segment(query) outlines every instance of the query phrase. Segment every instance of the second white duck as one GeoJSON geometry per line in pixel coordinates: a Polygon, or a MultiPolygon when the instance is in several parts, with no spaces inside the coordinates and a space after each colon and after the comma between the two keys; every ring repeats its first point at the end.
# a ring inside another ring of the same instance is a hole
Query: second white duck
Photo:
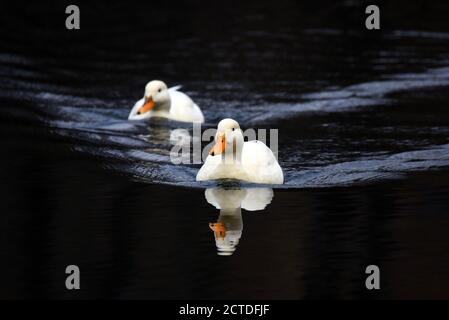
{"type": "Polygon", "coordinates": [[[272,151],[263,142],[256,140],[244,142],[243,134],[238,123],[232,119],[222,119],[218,125],[217,132],[215,138],[215,144],[196,177],[197,181],[221,179],[236,179],[255,183],[274,184],[282,184],[284,180],[282,169],[272,151]]]}
{"type": "Polygon", "coordinates": [[[194,103],[190,97],[178,90],[180,86],[169,88],[166,85],[163,81],[153,80],[146,85],[145,90],[144,97],[136,102],[129,115],[128,120],[139,120],[148,119],[152,117],[162,117],[177,121],[186,122],[191,122],[204,123],[204,116],[197,104],[194,103]]]}

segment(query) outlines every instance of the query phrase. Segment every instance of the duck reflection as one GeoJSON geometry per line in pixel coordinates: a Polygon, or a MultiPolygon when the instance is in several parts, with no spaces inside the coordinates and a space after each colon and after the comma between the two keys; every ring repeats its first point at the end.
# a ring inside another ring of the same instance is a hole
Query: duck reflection
{"type": "Polygon", "coordinates": [[[257,211],[262,210],[272,201],[273,195],[273,190],[269,188],[247,188],[235,189],[213,188],[205,190],[205,197],[208,203],[220,210],[220,214],[218,218],[217,222],[208,224],[214,234],[218,255],[228,256],[233,254],[237,246],[242,235],[243,227],[242,213],[241,209],[248,211],[257,211]]]}

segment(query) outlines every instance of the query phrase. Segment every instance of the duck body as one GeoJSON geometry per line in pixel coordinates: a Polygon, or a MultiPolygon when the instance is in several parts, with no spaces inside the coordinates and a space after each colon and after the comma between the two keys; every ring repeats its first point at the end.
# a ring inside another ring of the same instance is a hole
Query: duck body
{"type": "Polygon", "coordinates": [[[164,82],[155,80],[147,84],[144,97],[135,103],[128,117],[129,120],[142,120],[154,117],[162,117],[176,121],[187,122],[191,122],[204,123],[204,117],[202,112],[198,105],[187,95],[179,91],[180,86],[167,88],[164,82]]]}
{"type": "Polygon", "coordinates": [[[169,114],[167,118],[178,121],[189,122],[195,122],[202,123],[204,122],[204,118],[203,114],[198,105],[194,103],[190,97],[183,93],[179,91],[175,90],[169,90],[172,105],[171,106],[169,114]]]}
{"type": "Polygon", "coordinates": [[[248,181],[257,183],[276,184],[283,184],[284,179],[282,170],[276,158],[270,148],[266,146],[263,142],[256,140],[243,143],[242,158],[242,164],[247,175],[248,181]]]}
{"type": "Polygon", "coordinates": [[[225,163],[220,155],[213,156],[209,155],[206,159],[203,165],[197,174],[196,179],[198,181],[202,181],[224,179],[235,179],[240,180],[249,181],[249,176],[245,170],[245,167],[240,163],[225,163]]]}
{"type": "Polygon", "coordinates": [[[223,150],[230,150],[230,152],[221,153],[217,154],[217,145],[222,141],[218,141],[206,159],[203,165],[197,175],[196,180],[200,181],[222,179],[234,179],[246,181],[254,183],[271,184],[282,184],[284,180],[283,172],[276,158],[271,150],[263,142],[255,140],[247,142],[243,142],[243,136],[239,127],[232,127],[236,122],[231,119],[225,119],[220,122],[216,138],[226,136],[218,139],[225,141],[224,145],[218,146],[223,150]],[[220,132],[220,124],[226,120],[232,120],[225,125],[232,126],[228,131],[227,135],[220,132]]]}

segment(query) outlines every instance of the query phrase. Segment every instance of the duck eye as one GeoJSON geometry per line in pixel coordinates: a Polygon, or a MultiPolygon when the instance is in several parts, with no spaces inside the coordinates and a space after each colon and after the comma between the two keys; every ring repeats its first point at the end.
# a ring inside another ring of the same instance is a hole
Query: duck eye
{"type": "Polygon", "coordinates": [[[232,131],[235,131],[235,128],[232,128],[232,131]]]}
{"type": "Polygon", "coordinates": [[[159,87],[158,92],[161,92],[163,90],[160,88],[159,87]]]}

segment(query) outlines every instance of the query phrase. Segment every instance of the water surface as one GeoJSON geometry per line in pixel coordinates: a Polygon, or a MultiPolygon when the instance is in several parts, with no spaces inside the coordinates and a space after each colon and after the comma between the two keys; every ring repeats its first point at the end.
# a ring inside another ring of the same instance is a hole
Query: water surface
{"type": "Polygon", "coordinates": [[[0,24],[0,91],[2,206],[0,253],[2,257],[0,297],[218,298],[350,298],[447,297],[449,280],[447,270],[449,131],[449,31],[444,2],[410,9],[408,17],[394,6],[387,6],[383,31],[370,33],[359,22],[363,8],[351,2],[336,5],[324,0],[321,7],[282,0],[278,5],[207,6],[197,11],[197,4],[180,8],[152,7],[154,19],[146,19],[145,10],[124,4],[83,6],[81,31],[68,32],[60,20],[63,3],[44,9],[34,4],[19,10],[13,3],[5,6],[0,24]],[[214,128],[221,118],[234,117],[244,129],[279,129],[279,161],[284,170],[285,185],[256,188],[252,184],[233,182],[194,182],[200,164],[174,165],[170,160],[170,131],[181,127],[192,132],[192,125],[157,119],[146,122],[132,122],[125,120],[134,102],[142,97],[145,83],[154,78],[163,79],[171,86],[180,84],[202,109],[207,120],[201,129],[214,128]],[[64,287],[64,269],[67,264],[79,264],[83,275],[83,292],[67,292],[64,287]],[[382,271],[382,291],[374,293],[366,291],[364,268],[369,264],[378,264],[382,271]],[[211,230],[211,224],[223,222],[227,228],[224,238],[211,230]]]}

